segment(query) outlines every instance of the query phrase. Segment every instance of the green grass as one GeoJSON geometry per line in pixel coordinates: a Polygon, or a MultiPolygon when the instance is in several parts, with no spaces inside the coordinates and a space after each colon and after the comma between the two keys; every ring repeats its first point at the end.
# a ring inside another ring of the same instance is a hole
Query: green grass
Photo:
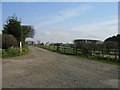
{"type": "MultiPolygon", "coordinates": [[[[70,56],[75,56],[73,57],[79,58],[83,60],[89,60],[96,61],[109,64],[120,65],[120,63],[116,62],[113,60],[114,61],[105,60],[101,58],[94,57],[90,57],[79,55],[74,55],[73,53],[75,52],[72,52],[67,54],[66,52],[67,55],[71,54],[70,56]]],[[[47,46],[35,45],[36,46],[40,48],[46,49],[54,52],[57,52],[53,47],[54,46],[47,46]]],[[[62,51],[60,52],[59,53],[65,54],[64,53],[63,51],[62,51]]]]}
{"type": "Polygon", "coordinates": [[[6,58],[18,56],[27,54],[29,51],[28,46],[23,46],[22,51],[21,53],[19,49],[12,49],[2,50],[2,56],[0,57],[5,58],[6,58]]]}
{"type": "Polygon", "coordinates": [[[120,65],[120,63],[107,60],[97,58],[93,57],[80,56],[76,55],[78,56],[74,56],[74,57],[79,58],[84,60],[88,60],[100,62],[109,64],[120,65]]]}
{"type": "Polygon", "coordinates": [[[36,45],[34,45],[40,48],[42,48],[48,50],[55,52],[56,50],[55,51],[54,47],[48,46],[36,45]]]}

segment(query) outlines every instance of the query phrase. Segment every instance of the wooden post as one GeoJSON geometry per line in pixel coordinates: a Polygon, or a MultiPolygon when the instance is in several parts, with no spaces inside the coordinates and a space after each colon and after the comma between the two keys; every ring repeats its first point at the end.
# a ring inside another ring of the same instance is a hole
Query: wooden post
{"type": "Polygon", "coordinates": [[[102,58],[104,58],[104,50],[102,50],[102,58]]]}
{"type": "Polygon", "coordinates": [[[117,53],[116,49],[114,50],[115,60],[117,60],[117,53]]]}
{"type": "Polygon", "coordinates": [[[22,53],[22,42],[20,42],[20,50],[22,53]]]}

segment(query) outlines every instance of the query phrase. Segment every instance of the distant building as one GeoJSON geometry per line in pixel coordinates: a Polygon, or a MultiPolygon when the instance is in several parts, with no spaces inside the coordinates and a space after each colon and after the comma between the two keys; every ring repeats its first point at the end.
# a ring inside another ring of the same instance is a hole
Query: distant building
{"type": "Polygon", "coordinates": [[[37,41],[37,44],[41,44],[40,41],[37,41]]]}
{"type": "Polygon", "coordinates": [[[45,46],[49,46],[50,44],[48,41],[45,45],[45,46]]]}
{"type": "Polygon", "coordinates": [[[26,44],[29,45],[35,45],[35,41],[26,41],[26,44]]]}

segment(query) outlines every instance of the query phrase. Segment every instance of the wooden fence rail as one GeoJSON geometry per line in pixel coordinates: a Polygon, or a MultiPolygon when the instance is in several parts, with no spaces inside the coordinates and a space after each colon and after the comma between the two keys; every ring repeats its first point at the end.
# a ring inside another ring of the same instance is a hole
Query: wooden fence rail
{"type": "Polygon", "coordinates": [[[90,57],[95,57],[107,60],[111,60],[118,61],[119,59],[119,52],[116,48],[116,50],[109,50],[109,52],[106,51],[108,50],[92,50],[90,55],[88,54],[89,55],[85,55],[81,49],[77,49],[73,47],[65,46],[48,46],[46,47],[54,51],[65,54],[74,55],[82,55],[90,57]]]}

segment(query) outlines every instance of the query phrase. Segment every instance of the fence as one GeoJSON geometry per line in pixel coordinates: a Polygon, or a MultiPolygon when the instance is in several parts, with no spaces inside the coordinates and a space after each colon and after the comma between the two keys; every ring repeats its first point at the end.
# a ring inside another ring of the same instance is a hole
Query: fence
{"type": "Polygon", "coordinates": [[[67,46],[40,46],[40,47],[51,50],[57,52],[64,54],[71,55],[80,55],[90,57],[95,57],[95,58],[107,60],[112,61],[118,61],[119,59],[119,51],[117,49],[111,50],[109,50],[109,52],[106,50],[87,50],[87,52],[83,51],[83,49],[78,49],[73,47],[67,46]]]}

